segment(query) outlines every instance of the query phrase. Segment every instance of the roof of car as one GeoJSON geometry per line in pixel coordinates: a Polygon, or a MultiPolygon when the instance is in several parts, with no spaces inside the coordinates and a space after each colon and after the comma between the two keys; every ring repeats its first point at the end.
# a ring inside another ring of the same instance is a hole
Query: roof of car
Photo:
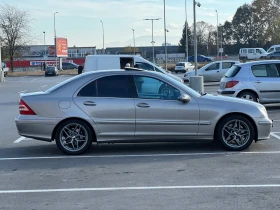
{"type": "Polygon", "coordinates": [[[244,63],[241,63],[237,65],[243,66],[247,65],[260,64],[275,63],[275,62],[280,63],[280,60],[262,60],[258,61],[252,61],[244,63]]]}

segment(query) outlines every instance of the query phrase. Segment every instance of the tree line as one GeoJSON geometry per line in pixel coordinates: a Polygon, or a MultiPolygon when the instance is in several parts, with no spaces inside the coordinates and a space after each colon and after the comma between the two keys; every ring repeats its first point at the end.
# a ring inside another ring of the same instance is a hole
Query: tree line
{"type": "MultiPolygon", "coordinates": [[[[255,0],[250,4],[244,4],[238,8],[232,20],[233,21],[226,21],[218,26],[219,46],[223,46],[225,54],[238,54],[240,48],[247,47],[260,47],[266,50],[273,44],[280,44],[280,0],[255,0]]],[[[197,23],[197,45],[199,54],[210,55],[217,55],[217,27],[203,21],[201,21],[197,23]]],[[[193,54],[193,25],[187,27],[188,33],[188,41],[189,55],[193,54]]],[[[181,41],[179,42],[180,48],[180,52],[184,53],[186,44],[186,28],[184,24],[181,41]]]]}

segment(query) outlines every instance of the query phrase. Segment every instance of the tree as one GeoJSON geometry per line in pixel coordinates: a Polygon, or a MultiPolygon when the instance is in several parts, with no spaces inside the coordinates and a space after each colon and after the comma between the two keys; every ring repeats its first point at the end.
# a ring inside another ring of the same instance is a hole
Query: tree
{"type": "Polygon", "coordinates": [[[7,51],[11,67],[12,72],[13,70],[13,62],[17,53],[18,53],[19,48],[27,43],[27,39],[31,36],[29,36],[29,32],[31,20],[29,17],[28,12],[7,4],[2,4],[4,5],[0,5],[0,27],[2,30],[3,37],[2,37],[4,45],[7,51]]]}
{"type": "MultiPolygon", "coordinates": [[[[180,52],[185,53],[186,51],[186,29],[185,24],[182,31],[182,37],[179,42],[180,48],[180,52]]],[[[188,47],[189,57],[192,53],[193,55],[193,48],[192,50],[193,42],[193,35],[189,27],[187,27],[188,37],[188,47]]]]}
{"type": "MultiPolygon", "coordinates": [[[[126,46],[123,51],[123,52],[132,53],[134,52],[134,47],[130,46],[126,46]]],[[[139,52],[139,49],[137,48],[135,48],[135,52],[139,52]]]]}

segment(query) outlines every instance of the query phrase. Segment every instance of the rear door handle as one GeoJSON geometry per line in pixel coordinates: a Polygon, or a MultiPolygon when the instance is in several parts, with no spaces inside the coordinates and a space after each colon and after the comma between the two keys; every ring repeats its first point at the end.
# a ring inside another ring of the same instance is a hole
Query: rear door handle
{"type": "Polygon", "coordinates": [[[82,103],[86,106],[96,106],[96,103],[92,101],[86,101],[82,103]]]}
{"type": "Polygon", "coordinates": [[[138,103],[137,106],[143,108],[149,108],[151,106],[149,104],[145,103],[138,103]]]}
{"type": "Polygon", "coordinates": [[[258,84],[263,82],[259,81],[255,81],[255,83],[259,83],[258,84]]]}

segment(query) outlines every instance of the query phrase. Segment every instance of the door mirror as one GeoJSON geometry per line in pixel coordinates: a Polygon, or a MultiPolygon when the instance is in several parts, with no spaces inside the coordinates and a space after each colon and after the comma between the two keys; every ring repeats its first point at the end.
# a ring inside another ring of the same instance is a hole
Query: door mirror
{"type": "Polygon", "coordinates": [[[180,101],[184,103],[188,103],[190,101],[190,97],[186,94],[181,95],[178,99],[180,101]]]}

